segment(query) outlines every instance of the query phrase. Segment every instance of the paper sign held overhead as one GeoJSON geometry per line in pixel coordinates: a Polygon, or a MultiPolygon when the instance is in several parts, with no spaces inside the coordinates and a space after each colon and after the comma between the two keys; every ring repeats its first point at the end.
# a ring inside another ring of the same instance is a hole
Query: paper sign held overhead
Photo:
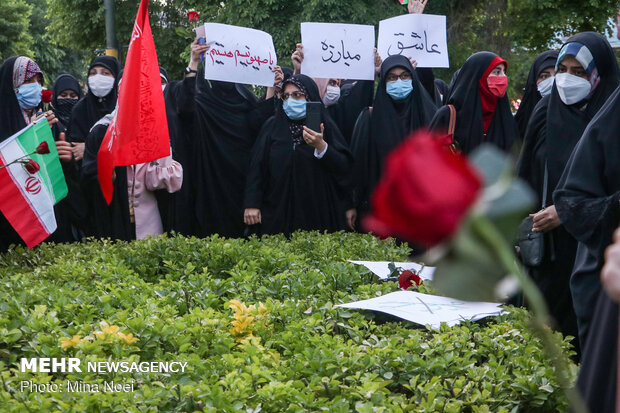
{"type": "Polygon", "coordinates": [[[453,326],[467,320],[476,321],[486,317],[500,315],[504,312],[500,304],[496,303],[463,301],[452,298],[429,295],[410,291],[398,291],[378,297],[366,300],[350,303],[337,305],[336,307],[376,311],[388,314],[421,325],[428,325],[432,328],[436,329],[440,328],[442,322],[449,326],[453,326]]]}
{"type": "Polygon", "coordinates": [[[417,61],[418,67],[447,68],[449,64],[446,29],[446,16],[419,14],[407,14],[380,21],[379,26],[378,51],[383,60],[392,55],[402,55],[417,61]]]}
{"type": "Polygon", "coordinates": [[[301,68],[301,73],[316,78],[326,78],[368,80],[374,80],[374,49],[375,35],[374,26],[349,24],[329,23],[301,23],[301,37],[304,47],[303,51],[304,57],[301,68]]]}
{"type": "Polygon", "coordinates": [[[204,62],[206,79],[264,86],[274,86],[275,74],[271,71],[277,64],[277,58],[271,35],[262,31],[248,28],[216,23],[206,23],[204,27],[206,40],[211,47],[205,54],[204,62]]]}

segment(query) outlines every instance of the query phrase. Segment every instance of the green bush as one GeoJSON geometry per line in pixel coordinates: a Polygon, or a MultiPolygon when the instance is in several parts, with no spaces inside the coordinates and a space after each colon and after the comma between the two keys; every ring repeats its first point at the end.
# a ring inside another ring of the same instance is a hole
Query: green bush
{"type": "MultiPolygon", "coordinates": [[[[349,259],[405,261],[410,251],[391,240],[381,241],[368,235],[297,233],[289,240],[280,236],[243,240],[166,237],[129,243],[94,241],[76,245],[43,245],[30,252],[20,247],[0,257],[0,410],[8,412],[97,412],[101,411],[172,412],[295,412],[300,411],[357,412],[503,412],[564,411],[567,403],[541,350],[541,343],[528,329],[528,312],[510,307],[511,314],[435,331],[379,315],[334,308],[335,304],[373,297],[398,290],[395,282],[379,282],[364,268],[345,262],[349,259]],[[185,373],[137,373],[97,375],[93,373],[20,373],[19,360],[23,357],[77,357],[84,363],[95,360],[132,361],[181,361],[189,363],[185,373]],[[22,379],[42,384],[78,380],[93,384],[110,381],[135,384],[133,393],[58,393],[20,392],[22,379]]],[[[571,351],[567,340],[555,334],[568,356],[571,351]]],[[[433,292],[425,284],[420,291],[433,292]]]]}

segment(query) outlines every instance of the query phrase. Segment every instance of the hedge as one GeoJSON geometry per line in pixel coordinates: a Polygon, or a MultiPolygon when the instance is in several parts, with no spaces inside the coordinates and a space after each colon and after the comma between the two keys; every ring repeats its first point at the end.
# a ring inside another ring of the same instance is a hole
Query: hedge
{"type": "MultiPolygon", "coordinates": [[[[510,314],[436,331],[373,313],[334,308],[335,304],[374,297],[398,290],[397,282],[380,282],[368,271],[345,260],[406,260],[409,252],[405,246],[364,235],[347,233],[327,234],[298,232],[289,239],[279,236],[242,239],[165,237],[128,243],[101,240],[72,245],[42,245],[31,252],[19,247],[0,257],[0,404],[2,412],[195,412],[296,412],[307,411],[350,412],[541,412],[566,410],[567,402],[542,351],[541,343],[528,329],[529,316],[526,310],[508,307],[510,314]],[[185,373],[23,373],[18,369],[21,357],[76,357],[83,361],[180,361],[189,363],[185,373]],[[21,391],[20,383],[27,380],[41,384],[80,380],[89,383],[134,383],[135,392],[49,393],[21,391]]],[[[572,353],[568,339],[555,333],[567,359],[572,353]]],[[[432,286],[422,285],[420,291],[433,294],[432,286]]],[[[571,363],[573,377],[578,368],[571,363]]]]}

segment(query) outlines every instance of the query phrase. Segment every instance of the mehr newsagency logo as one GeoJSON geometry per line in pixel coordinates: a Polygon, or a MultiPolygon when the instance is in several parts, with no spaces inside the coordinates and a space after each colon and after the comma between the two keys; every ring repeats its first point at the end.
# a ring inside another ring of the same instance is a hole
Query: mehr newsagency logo
{"type": "MultiPolygon", "coordinates": [[[[99,374],[117,373],[121,374],[142,373],[160,373],[165,374],[184,373],[188,363],[176,361],[144,361],[140,362],[132,361],[90,361],[83,364],[79,358],[21,358],[20,363],[20,372],[25,373],[80,373],[85,372],[99,374]]],[[[30,380],[21,380],[19,391],[24,392],[54,393],[71,392],[122,392],[127,393],[135,391],[135,382],[104,381],[100,383],[89,383],[79,380],[67,380],[60,382],[37,383],[30,380]]]]}

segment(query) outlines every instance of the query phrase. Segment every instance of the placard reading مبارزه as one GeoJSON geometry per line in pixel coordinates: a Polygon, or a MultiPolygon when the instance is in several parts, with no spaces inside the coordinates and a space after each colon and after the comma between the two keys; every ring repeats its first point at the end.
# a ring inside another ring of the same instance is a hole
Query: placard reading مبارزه
{"type": "Polygon", "coordinates": [[[277,64],[277,58],[271,35],[262,31],[248,28],[216,23],[204,23],[206,41],[212,47],[204,54],[205,79],[264,86],[274,86],[275,75],[272,70],[277,64]]]}
{"type": "Polygon", "coordinates": [[[375,35],[374,26],[366,25],[331,23],[314,23],[306,22],[301,24],[301,35],[304,57],[301,68],[301,73],[316,78],[327,78],[365,80],[374,80],[374,49],[375,35]]]}
{"type": "Polygon", "coordinates": [[[417,61],[418,67],[445,68],[449,67],[449,62],[446,29],[446,16],[422,14],[407,14],[380,21],[379,25],[378,52],[383,60],[394,55],[402,55],[417,61]]]}

